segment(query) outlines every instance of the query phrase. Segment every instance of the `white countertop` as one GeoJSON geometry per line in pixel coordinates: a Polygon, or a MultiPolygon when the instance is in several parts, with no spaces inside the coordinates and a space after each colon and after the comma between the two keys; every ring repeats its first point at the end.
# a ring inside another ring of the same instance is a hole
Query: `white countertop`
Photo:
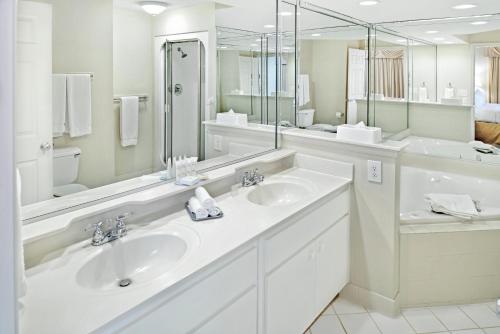
{"type": "Polygon", "coordinates": [[[265,184],[287,180],[300,183],[304,182],[313,190],[300,201],[286,206],[274,207],[259,206],[248,201],[246,197],[251,188],[238,188],[215,199],[226,215],[221,219],[200,223],[193,223],[185,211],[177,212],[132,230],[126,238],[151,233],[174,226],[192,230],[198,235],[200,241],[197,248],[171,272],[156,279],[147,284],[104,292],[82,287],[74,279],[76,273],[83,264],[84,260],[100,252],[102,248],[89,246],[90,239],[68,247],[60,257],[28,270],[27,275],[27,294],[23,299],[24,308],[21,313],[22,333],[52,334],[65,333],[77,334],[91,332],[97,330],[117,317],[135,308],[144,306],[150,298],[159,294],[169,293],[174,286],[277,225],[326,196],[346,190],[352,179],[330,175],[295,167],[266,178],[265,184]]]}

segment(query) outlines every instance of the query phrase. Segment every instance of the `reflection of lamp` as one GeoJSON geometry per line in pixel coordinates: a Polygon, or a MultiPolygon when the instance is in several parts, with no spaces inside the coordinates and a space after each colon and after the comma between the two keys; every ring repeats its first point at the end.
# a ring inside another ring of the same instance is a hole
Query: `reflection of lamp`
{"type": "Polygon", "coordinates": [[[151,15],[158,15],[165,11],[168,5],[167,3],[160,1],[143,1],[139,3],[143,10],[147,13],[151,15]]]}

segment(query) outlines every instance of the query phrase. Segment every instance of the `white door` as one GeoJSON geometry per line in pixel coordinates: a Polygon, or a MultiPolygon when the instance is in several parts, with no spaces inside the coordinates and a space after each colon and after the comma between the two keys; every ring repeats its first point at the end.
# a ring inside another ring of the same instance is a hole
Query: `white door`
{"type": "Polygon", "coordinates": [[[52,170],[53,161],[52,142],[52,80],[52,9],[50,5],[41,3],[25,1],[18,1],[17,40],[15,121],[16,139],[16,162],[21,174],[22,192],[22,204],[24,205],[52,198],[53,175],[52,170]]]}
{"type": "Polygon", "coordinates": [[[366,72],[367,54],[366,50],[349,48],[348,53],[348,103],[347,120],[348,124],[354,124],[361,120],[364,117],[358,117],[357,112],[357,106],[355,100],[364,98],[366,95],[366,72]]]}

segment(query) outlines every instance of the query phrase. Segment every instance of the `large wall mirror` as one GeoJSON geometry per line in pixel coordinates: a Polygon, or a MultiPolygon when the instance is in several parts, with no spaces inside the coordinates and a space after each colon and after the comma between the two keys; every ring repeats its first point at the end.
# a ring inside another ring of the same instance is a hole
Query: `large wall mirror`
{"type": "Polygon", "coordinates": [[[35,1],[19,1],[18,19],[16,109],[16,157],[22,185],[22,218],[30,222],[44,215],[124,194],[170,180],[165,171],[167,165],[180,157],[198,157],[197,170],[202,171],[244,159],[276,148],[276,77],[271,74],[276,72],[275,34],[276,19],[274,6],[265,12],[270,13],[257,26],[244,4],[231,7],[209,3],[170,6],[161,15],[149,15],[136,1],[120,0],[39,0],[35,1]],[[224,54],[224,48],[231,29],[245,30],[224,54]],[[220,118],[219,112],[235,111],[220,118]],[[215,26],[228,27],[225,31],[215,26]]]}
{"type": "Polygon", "coordinates": [[[283,49],[290,50],[296,45],[297,55],[291,53],[286,60],[287,64],[286,79],[285,83],[288,88],[282,88],[287,92],[292,92],[295,88],[292,84],[296,84],[296,98],[288,108],[283,108],[280,114],[281,125],[296,127],[318,132],[335,133],[338,125],[347,123],[354,124],[361,121],[367,123],[368,106],[366,102],[368,89],[368,47],[369,27],[319,7],[310,4],[296,5],[281,1],[280,12],[283,49]],[[289,68],[290,64],[296,64],[295,72],[289,68]],[[296,24],[297,30],[293,30],[296,24]]]}
{"type": "MultiPolygon", "coordinates": [[[[500,119],[496,116],[499,112],[498,85],[500,74],[498,63],[500,56],[500,15],[484,15],[480,16],[392,23],[381,26],[381,30],[394,32],[406,38],[400,41],[408,46],[408,71],[407,76],[409,85],[407,98],[408,128],[400,137],[409,143],[406,152],[485,163],[500,163],[499,147],[500,143],[500,119]]],[[[380,106],[389,102],[376,101],[375,116],[379,122],[380,106]]],[[[389,122],[389,116],[384,119],[389,122]]]]}

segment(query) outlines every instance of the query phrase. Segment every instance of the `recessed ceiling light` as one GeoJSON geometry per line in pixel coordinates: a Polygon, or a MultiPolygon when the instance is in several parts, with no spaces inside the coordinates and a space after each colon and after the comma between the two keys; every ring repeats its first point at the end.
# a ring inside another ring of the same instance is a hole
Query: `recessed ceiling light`
{"type": "Polygon", "coordinates": [[[227,46],[219,46],[219,49],[227,49],[227,46]]]}
{"type": "Polygon", "coordinates": [[[453,42],[449,41],[445,41],[444,44],[455,44],[453,42]]]}
{"type": "Polygon", "coordinates": [[[145,12],[151,15],[158,15],[165,11],[168,5],[167,3],[160,1],[141,1],[143,2],[139,2],[139,4],[145,12]]]}
{"type": "Polygon", "coordinates": [[[451,7],[454,9],[460,10],[471,9],[477,7],[477,5],[471,4],[460,4],[462,5],[458,5],[451,7]]]}
{"type": "Polygon", "coordinates": [[[469,24],[476,25],[484,25],[488,23],[487,21],[474,21],[476,22],[472,22],[469,24]]]}
{"type": "Polygon", "coordinates": [[[434,30],[430,30],[425,32],[428,34],[435,34],[439,32],[435,30],[434,30]]]}
{"type": "Polygon", "coordinates": [[[314,33],[310,35],[313,37],[318,37],[322,35],[319,33],[314,33]]]}
{"type": "Polygon", "coordinates": [[[270,24],[266,24],[265,26],[264,24],[264,28],[270,29],[275,28],[275,25],[270,24]]]}
{"type": "Polygon", "coordinates": [[[398,39],[397,42],[401,43],[405,43],[408,41],[405,39],[398,39]]]}
{"type": "Polygon", "coordinates": [[[359,5],[364,6],[371,6],[379,4],[381,2],[378,0],[364,0],[359,2],[359,5]]]}
{"type": "Polygon", "coordinates": [[[437,37],[433,39],[436,41],[442,41],[446,40],[442,37],[437,37]]]}
{"type": "Polygon", "coordinates": [[[286,16],[290,16],[294,13],[290,12],[281,12],[278,14],[285,17],[286,16]]]}
{"type": "Polygon", "coordinates": [[[250,44],[250,46],[255,47],[259,46],[258,45],[253,43],[254,44],[250,44]]]}

